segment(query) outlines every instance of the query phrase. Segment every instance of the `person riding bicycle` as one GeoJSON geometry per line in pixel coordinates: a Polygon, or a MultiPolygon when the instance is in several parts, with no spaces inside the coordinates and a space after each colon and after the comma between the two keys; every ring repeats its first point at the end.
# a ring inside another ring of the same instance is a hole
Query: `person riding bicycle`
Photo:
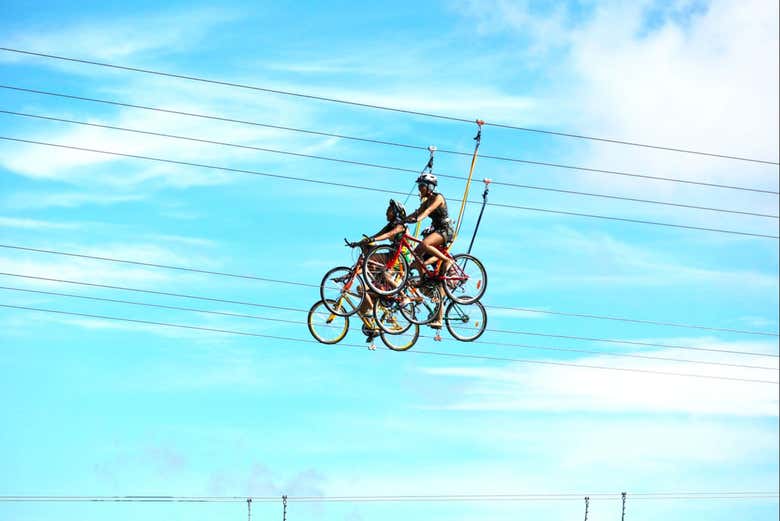
{"type": "Polygon", "coordinates": [[[388,223],[380,230],[371,236],[367,236],[360,240],[361,244],[367,244],[380,241],[387,239],[395,240],[396,237],[404,233],[406,229],[405,222],[408,218],[403,204],[391,199],[386,210],[386,216],[388,223]]]}
{"type": "MultiPolygon", "coordinates": [[[[454,232],[451,220],[448,216],[447,204],[444,196],[436,191],[438,181],[435,175],[428,172],[420,175],[416,181],[422,202],[420,207],[409,215],[406,220],[407,223],[416,223],[427,217],[431,218],[432,224],[422,232],[423,240],[417,248],[417,253],[422,257],[428,256],[424,264],[429,265],[439,259],[443,262],[439,273],[445,273],[448,265],[448,258],[435,247],[437,246],[445,246],[452,241],[454,232]]],[[[424,266],[420,266],[422,275],[426,274],[424,266]]]]}
{"type": "MultiPolygon", "coordinates": [[[[406,231],[406,211],[403,205],[395,200],[391,199],[386,210],[387,225],[371,236],[366,236],[357,244],[361,247],[361,251],[366,252],[371,243],[381,241],[387,239],[395,240],[406,231]]],[[[380,297],[375,293],[369,290],[359,312],[365,316],[371,315],[373,306],[373,300],[380,297]]],[[[362,331],[367,337],[366,342],[371,343],[378,334],[363,326],[362,331]]]]}
{"type": "MultiPolygon", "coordinates": [[[[419,208],[410,214],[406,219],[406,223],[416,223],[427,217],[431,217],[431,226],[422,231],[423,239],[416,249],[416,254],[426,259],[421,267],[415,262],[422,277],[427,277],[428,273],[424,266],[439,260],[442,262],[438,273],[445,274],[449,264],[449,260],[436,246],[444,247],[452,241],[454,233],[452,222],[448,215],[447,205],[444,196],[436,191],[438,181],[435,175],[431,173],[423,173],[416,180],[422,203],[419,208]]],[[[441,307],[436,319],[428,325],[436,330],[441,329],[443,308],[441,307]]],[[[438,288],[439,298],[444,298],[442,289],[438,288]]],[[[436,339],[440,338],[437,333],[436,339]]]]}

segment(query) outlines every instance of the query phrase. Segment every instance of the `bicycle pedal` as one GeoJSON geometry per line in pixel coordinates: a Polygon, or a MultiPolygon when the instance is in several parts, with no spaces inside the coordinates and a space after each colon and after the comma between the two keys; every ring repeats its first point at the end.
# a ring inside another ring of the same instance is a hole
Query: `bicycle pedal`
{"type": "Polygon", "coordinates": [[[433,338],[433,340],[437,342],[441,342],[442,340],[442,338],[440,334],[438,332],[433,338]]]}
{"type": "Polygon", "coordinates": [[[368,347],[368,350],[373,351],[377,350],[375,344],[371,343],[368,347]]]}

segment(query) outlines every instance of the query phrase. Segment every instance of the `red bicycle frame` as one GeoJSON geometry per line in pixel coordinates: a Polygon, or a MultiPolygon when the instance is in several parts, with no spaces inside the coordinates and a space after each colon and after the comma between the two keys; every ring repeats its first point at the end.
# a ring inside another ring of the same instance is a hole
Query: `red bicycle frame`
{"type": "Polygon", "coordinates": [[[448,275],[439,273],[441,265],[443,261],[439,258],[433,268],[430,268],[424,263],[426,259],[421,257],[417,254],[410,241],[419,244],[423,241],[406,233],[397,242],[397,247],[395,252],[385,265],[388,270],[396,264],[403,248],[406,247],[428,276],[436,280],[443,281],[452,281],[461,282],[468,279],[467,275],[458,267],[449,251],[445,248],[441,246],[433,246],[440,252],[445,255],[450,262],[450,266],[455,267],[455,273],[448,275]]]}

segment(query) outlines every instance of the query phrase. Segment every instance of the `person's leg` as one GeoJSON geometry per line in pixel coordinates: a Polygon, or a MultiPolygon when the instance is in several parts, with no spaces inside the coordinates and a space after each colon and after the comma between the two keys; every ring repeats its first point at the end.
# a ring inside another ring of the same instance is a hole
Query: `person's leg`
{"type": "Polygon", "coordinates": [[[441,329],[444,309],[444,305],[445,295],[443,289],[440,285],[437,285],[435,290],[439,296],[439,298],[442,304],[439,308],[438,313],[435,319],[430,322],[429,326],[435,329],[441,329]]]}
{"type": "Polygon", "coordinates": [[[446,273],[449,263],[449,258],[438,248],[445,244],[445,238],[440,232],[433,232],[425,238],[422,244],[426,249],[427,254],[430,255],[426,261],[426,265],[437,261],[441,261],[441,265],[436,273],[444,275],[446,273]]]}
{"type": "Polygon", "coordinates": [[[375,294],[367,290],[365,298],[358,312],[364,316],[368,316],[372,315],[373,311],[373,298],[375,298],[375,294]]]}
{"type": "Polygon", "coordinates": [[[375,319],[373,316],[373,299],[379,297],[372,292],[367,292],[366,297],[358,312],[363,317],[367,317],[367,319],[372,325],[371,329],[364,323],[361,329],[366,336],[366,341],[369,345],[369,350],[375,350],[375,346],[373,342],[374,339],[377,335],[374,330],[373,324],[375,319]]]}

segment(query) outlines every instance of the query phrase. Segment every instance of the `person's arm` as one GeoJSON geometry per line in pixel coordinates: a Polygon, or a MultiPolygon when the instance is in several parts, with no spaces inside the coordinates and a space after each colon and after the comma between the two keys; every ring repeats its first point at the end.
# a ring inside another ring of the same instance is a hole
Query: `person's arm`
{"type": "Polygon", "coordinates": [[[444,203],[444,197],[439,193],[432,203],[423,209],[423,206],[411,213],[407,219],[407,221],[412,222],[418,222],[426,218],[427,216],[444,203]]]}
{"type": "Polygon", "coordinates": [[[402,232],[406,227],[402,224],[397,224],[393,225],[392,223],[387,225],[379,232],[372,237],[372,241],[381,241],[391,237],[397,234],[402,232]]]}
{"type": "Polygon", "coordinates": [[[360,242],[366,244],[376,241],[384,240],[378,237],[381,237],[389,230],[394,226],[392,223],[388,223],[376,233],[369,236],[365,236],[360,242]]]}

